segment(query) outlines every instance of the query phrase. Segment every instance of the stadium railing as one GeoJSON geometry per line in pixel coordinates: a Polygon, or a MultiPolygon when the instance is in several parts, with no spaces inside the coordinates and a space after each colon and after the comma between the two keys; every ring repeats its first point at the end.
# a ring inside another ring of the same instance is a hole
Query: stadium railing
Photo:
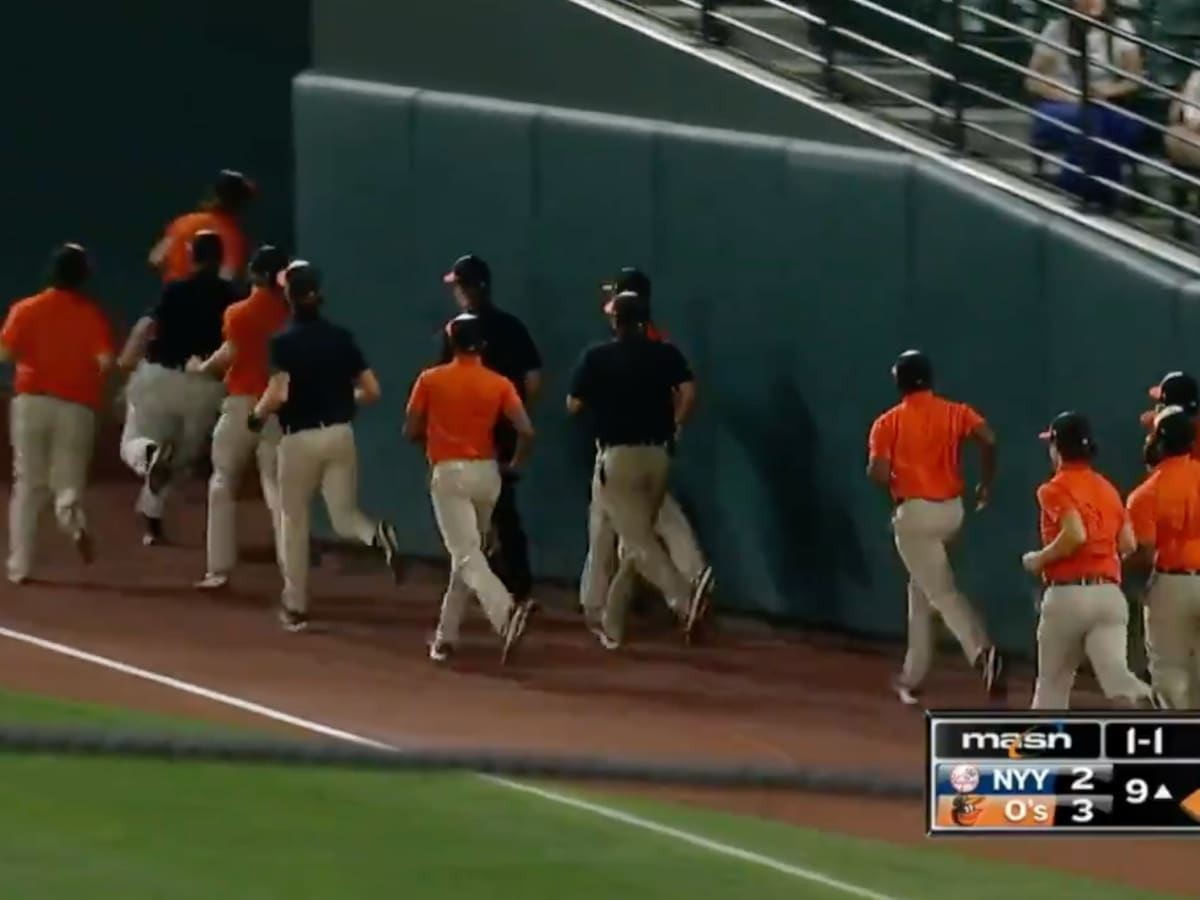
{"type": "MultiPolygon", "coordinates": [[[[1124,0],[1105,21],[1079,13],[1068,0],[840,0],[810,0],[804,5],[786,0],[619,0],[622,4],[694,32],[705,42],[719,45],[847,103],[860,102],[846,84],[857,82],[874,94],[928,115],[916,128],[959,152],[1013,171],[1013,158],[981,151],[971,135],[985,135],[992,145],[1019,154],[1015,173],[1046,185],[1046,163],[1078,173],[1088,187],[1103,185],[1122,201],[1110,209],[1078,200],[1088,211],[1120,217],[1143,230],[1183,242],[1200,222],[1188,201],[1200,188],[1200,173],[1172,163],[1163,154],[1163,139],[1172,127],[1167,115],[1192,106],[1181,93],[1189,75],[1200,67],[1191,51],[1200,49],[1200,5],[1181,0],[1124,0]],[[1062,124],[1033,106],[1024,87],[1029,79],[1063,88],[1077,96],[1083,112],[1079,127],[1062,124]],[[1100,59],[1081,66],[1093,30],[1136,44],[1144,57],[1141,75],[1100,59]],[[1108,109],[1141,124],[1148,137],[1133,146],[1122,146],[1094,132],[1092,109],[1108,109]],[[1079,83],[1069,86],[1032,70],[1028,64],[1033,47],[1040,44],[1067,55],[1079,83]],[[1067,162],[1059,152],[1033,144],[1030,125],[1041,118],[1083,143],[1077,163],[1067,162]],[[1096,94],[1089,70],[1100,69],[1138,85],[1133,102],[1116,103],[1096,94]],[[864,56],[920,73],[930,85],[925,97],[905,81],[861,64],[864,56]],[[1028,117],[1020,131],[1002,130],[969,112],[982,106],[1028,117]],[[1129,177],[1113,179],[1094,170],[1094,146],[1118,154],[1129,177]],[[1078,23],[1069,46],[1043,37],[1042,27],[1058,16],[1078,23]],[[753,11],[768,11],[778,18],[770,22],[750,16],[753,11]],[[1128,18],[1135,30],[1122,30],[1115,23],[1128,18]],[[1150,182],[1170,186],[1160,197],[1150,182]],[[790,20],[793,28],[779,28],[778,19],[790,20]],[[1151,31],[1160,41],[1143,35],[1139,30],[1151,31]]],[[[1200,132],[1175,138],[1200,151],[1200,132]]],[[[886,116],[883,106],[863,102],[886,116]]]]}

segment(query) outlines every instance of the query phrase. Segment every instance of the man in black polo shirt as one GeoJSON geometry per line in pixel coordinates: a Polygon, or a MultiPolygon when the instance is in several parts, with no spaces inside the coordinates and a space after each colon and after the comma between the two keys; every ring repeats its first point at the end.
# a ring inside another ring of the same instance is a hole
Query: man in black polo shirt
{"type": "Polygon", "coordinates": [[[193,274],[185,279],[166,283],[158,304],[136,324],[117,362],[124,371],[134,371],[126,390],[126,417],[121,442],[121,457],[144,481],[136,506],[144,525],[143,543],[148,546],[161,542],[164,502],[172,482],[192,470],[201,458],[216,421],[224,391],[221,381],[211,376],[186,372],[187,361],[193,356],[208,357],[222,344],[222,323],[225,309],[240,297],[230,283],[220,275],[224,251],[220,236],[214,231],[200,231],[191,244],[193,274]]]}
{"type": "MultiPolygon", "coordinates": [[[[478,256],[467,255],[457,259],[443,280],[453,288],[455,298],[461,310],[476,315],[482,324],[484,339],[482,358],[485,366],[509,379],[528,409],[541,385],[541,358],[528,330],[517,317],[496,307],[492,301],[490,266],[478,256]]],[[[528,599],[532,589],[532,577],[528,553],[528,543],[516,504],[515,490],[519,475],[510,468],[516,444],[516,434],[510,423],[503,419],[496,426],[495,435],[497,454],[502,472],[502,487],[492,518],[493,539],[489,543],[489,563],[518,602],[528,599]]],[[[443,330],[441,362],[446,364],[453,358],[453,352],[443,330]]]]}
{"type": "Polygon", "coordinates": [[[387,522],[368,519],[358,507],[358,463],[352,423],[357,407],[378,401],[381,392],[379,384],[351,332],[321,317],[320,275],[307,261],[296,260],[280,276],[292,314],[290,324],[270,340],[272,376],[267,388],[248,418],[249,427],[256,432],[276,412],[283,433],[278,452],[281,517],[280,561],[284,585],[280,613],[281,622],[288,631],[303,631],[308,624],[309,518],[313,495],[320,488],[335,533],[379,550],[399,582],[401,562],[394,528],[387,522]]]}
{"type": "Polygon", "coordinates": [[[626,291],[613,299],[614,340],[591,347],[584,353],[572,378],[567,404],[570,414],[590,413],[599,455],[593,479],[589,529],[589,564],[580,594],[588,626],[608,649],[615,649],[622,640],[626,607],[630,594],[626,584],[636,571],[660,591],[689,636],[707,609],[710,579],[701,579],[692,584],[673,564],[655,532],[655,521],[667,490],[673,443],[691,407],[678,399],[694,392],[676,390],[694,381],[687,361],[673,344],[647,338],[648,307],[638,295],[626,291]],[[618,538],[627,552],[606,591],[607,573],[613,568],[618,538]]]}

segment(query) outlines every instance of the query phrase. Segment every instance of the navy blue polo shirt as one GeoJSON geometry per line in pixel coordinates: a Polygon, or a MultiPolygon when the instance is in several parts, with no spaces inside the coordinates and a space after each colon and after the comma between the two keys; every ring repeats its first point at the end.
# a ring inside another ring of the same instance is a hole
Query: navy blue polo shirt
{"type": "Polygon", "coordinates": [[[590,417],[598,444],[606,446],[671,444],[675,436],[674,389],[693,380],[693,374],[683,354],[672,344],[638,335],[614,340],[592,346],[583,353],[571,380],[570,395],[583,402],[585,411],[590,417]]]}
{"type": "Polygon", "coordinates": [[[369,367],[354,337],[348,330],[317,315],[310,319],[294,319],[270,340],[270,360],[273,371],[287,373],[289,377],[288,399],[277,413],[281,426],[288,432],[351,422],[356,412],[354,393],[357,380],[369,367]]]}
{"type": "Polygon", "coordinates": [[[239,292],[230,282],[213,273],[197,273],[185,279],[168,282],[164,287],[159,302],[149,313],[155,324],[155,335],[147,347],[146,358],[149,362],[181,370],[191,356],[207,358],[223,344],[222,328],[224,312],[228,306],[240,299],[239,292]]]}

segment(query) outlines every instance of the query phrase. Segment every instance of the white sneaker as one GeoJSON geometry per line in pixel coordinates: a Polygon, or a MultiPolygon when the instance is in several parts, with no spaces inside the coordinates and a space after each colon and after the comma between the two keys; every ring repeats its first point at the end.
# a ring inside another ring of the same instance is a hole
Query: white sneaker
{"type": "Polygon", "coordinates": [[[222,573],[207,573],[204,578],[194,584],[195,588],[202,591],[215,591],[223,589],[229,585],[229,578],[228,574],[222,573]]]}
{"type": "Polygon", "coordinates": [[[446,662],[453,654],[453,646],[448,642],[436,639],[429,643],[429,656],[430,660],[436,663],[446,662]]]}

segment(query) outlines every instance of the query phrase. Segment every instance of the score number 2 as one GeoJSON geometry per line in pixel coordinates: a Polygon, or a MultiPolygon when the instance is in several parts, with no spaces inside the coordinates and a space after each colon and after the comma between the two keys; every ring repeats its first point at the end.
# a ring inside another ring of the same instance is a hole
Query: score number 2
{"type": "MultiPolygon", "coordinates": [[[[1071,819],[1073,823],[1084,824],[1090,823],[1094,818],[1094,802],[1088,798],[1073,798],[1071,819]]],[[[1089,792],[1094,790],[1093,780],[1095,775],[1092,769],[1084,767],[1077,767],[1072,769],[1071,792],[1089,792]]]]}

